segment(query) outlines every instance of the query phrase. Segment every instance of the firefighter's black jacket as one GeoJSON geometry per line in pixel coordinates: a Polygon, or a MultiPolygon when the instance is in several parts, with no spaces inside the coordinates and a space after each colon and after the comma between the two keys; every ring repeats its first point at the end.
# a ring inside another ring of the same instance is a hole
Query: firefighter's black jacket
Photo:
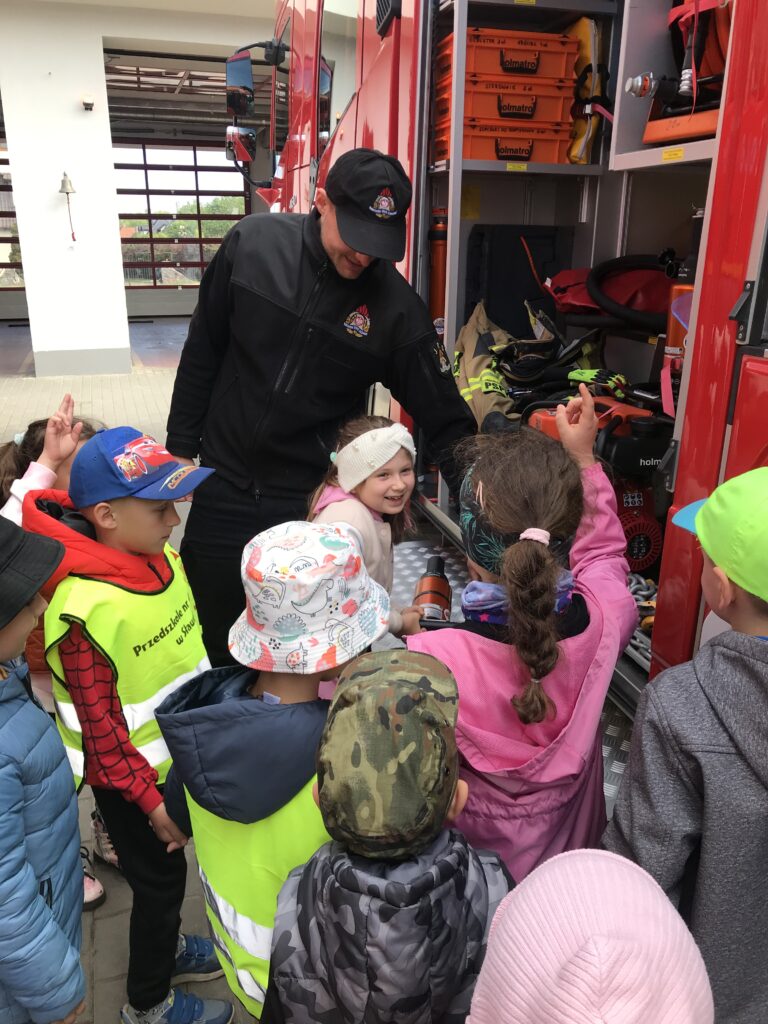
{"type": "Polygon", "coordinates": [[[361,410],[366,388],[379,380],[424,431],[447,480],[455,488],[455,472],[450,453],[455,442],[474,433],[474,421],[457,389],[425,305],[391,264],[377,260],[353,282],[339,277],[322,248],[317,214],[305,215],[260,214],[246,217],[231,230],[205,273],[178,370],[169,417],[167,445],[171,453],[192,458],[200,453],[201,461],[240,488],[275,496],[308,494],[324,475],[340,423],[361,410]]]}

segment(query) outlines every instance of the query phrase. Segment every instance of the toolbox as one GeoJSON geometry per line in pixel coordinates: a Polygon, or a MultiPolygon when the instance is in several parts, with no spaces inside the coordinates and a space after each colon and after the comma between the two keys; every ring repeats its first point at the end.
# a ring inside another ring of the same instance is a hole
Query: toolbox
{"type": "MultiPolygon", "coordinates": [[[[529,32],[523,33],[504,30],[481,28],[468,28],[467,33],[466,56],[466,75],[480,75],[496,77],[503,75],[572,79],[579,48],[578,40],[563,34],[529,32]]],[[[435,70],[438,88],[452,76],[453,34],[449,34],[439,45],[436,54],[435,70]]]]}
{"type": "MultiPolygon", "coordinates": [[[[569,121],[571,107],[574,101],[573,81],[562,78],[558,79],[513,77],[505,78],[467,75],[464,93],[464,113],[467,118],[514,120],[551,123],[569,121]]],[[[451,108],[452,82],[447,78],[436,90],[435,103],[435,120],[442,120],[450,116],[451,108]]]]}
{"type": "MultiPolygon", "coordinates": [[[[570,122],[539,122],[535,124],[508,121],[467,118],[464,125],[463,154],[464,160],[496,160],[513,162],[568,163],[568,152],[572,137],[572,126],[570,122]]],[[[433,152],[435,162],[448,159],[450,154],[450,119],[445,119],[436,123],[433,152]]]]}

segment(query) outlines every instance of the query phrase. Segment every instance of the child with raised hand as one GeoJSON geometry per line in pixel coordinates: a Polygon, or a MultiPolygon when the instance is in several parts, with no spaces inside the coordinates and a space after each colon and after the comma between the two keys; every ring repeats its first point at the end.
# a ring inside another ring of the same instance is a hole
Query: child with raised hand
{"type": "Polygon", "coordinates": [[[80,446],[90,439],[100,428],[87,421],[74,421],[74,400],[68,392],[50,418],[33,421],[10,442],[0,446],[0,515],[16,523],[21,524],[23,498],[28,491],[50,488],[67,491],[72,462],[80,446]]]}
{"type": "MultiPolygon", "coordinates": [[[[0,448],[0,516],[21,526],[23,498],[29,491],[50,488],[67,491],[71,465],[77,450],[96,433],[97,427],[86,421],[74,421],[74,399],[67,392],[56,412],[48,419],[34,421],[12,441],[0,448]]],[[[51,673],[46,663],[43,626],[41,621],[28,637],[25,651],[33,693],[44,709],[52,714],[54,710],[51,673]]],[[[84,876],[83,910],[95,910],[105,899],[104,888],[91,871],[90,856],[86,848],[81,847],[84,876]]]]}
{"type": "Polygon", "coordinates": [[[79,450],[72,465],[68,493],[54,490],[27,493],[23,505],[24,526],[62,541],[66,557],[51,578],[55,589],[45,616],[46,656],[53,675],[57,723],[77,785],[90,784],[133,896],[129,942],[128,999],[121,1013],[123,1024],[228,1024],[234,1013],[231,1003],[202,999],[175,986],[190,980],[201,982],[222,975],[211,942],[206,938],[178,933],[186,880],[185,837],[166,812],[162,791],[171,761],[154,714],[158,703],[186,681],[209,667],[193,597],[178,555],[167,542],[179,520],[173,502],[191,491],[213,471],[180,465],[156,440],[129,426],[99,432],[79,450]]]}
{"type": "MultiPolygon", "coordinates": [[[[370,576],[391,594],[394,561],[393,546],[401,540],[409,522],[409,501],[415,485],[414,466],[416,451],[411,435],[405,427],[381,416],[360,416],[341,427],[336,450],[331,455],[331,464],[323,482],[310,498],[309,520],[325,523],[343,522],[355,529],[360,541],[365,565],[370,576]]],[[[417,633],[420,629],[420,608],[412,606],[401,610],[390,609],[390,631],[397,635],[417,633]]]]}
{"type": "Polygon", "coordinates": [[[230,987],[251,1014],[260,1018],[268,985],[270,942],[278,893],[290,870],[303,863],[329,838],[312,795],[317,749],[327,716],[328,702],[319,698],[320,681],[335,678],[343,666],[388,631],[389,603],[385,590],[369,577],[352,534],[343,524],[288,522],[259,533],[245,546],[241,566],[247,608],[230,630],[229,645],[238,667],[208,670],[175,692],[158,708],[157,717],[174,760],[166,796],[169,812],[185,833],[193,835],[216,950],[230,987]]]}
{"type": "Polygon", "coordinates": [[[456,739],[462,756],[462,775],[470,784],[469,800],[457,823],[474,845],[499,851],[517,882],[546,858],[567,850],[597,845],[606,821],[599,721],[615,664],[637,623],[636,607],[627,586],[626,540],[616,513],[614,489],[592,454],[597,428],[593,398],[582,384],[579,396],[556,410],[561,444],[525,427],[517,434],[479,436],[472,444],[473,461],[461,488],[461,528],[473,580],[461,596],[466,621],[461,626],[407,638],[408,648],[433,654],[451,668],[458,682],[460,697],[456,739]]]}
{"type": "Polygon", "coordinates": [[[714,1024],[712,993],[702,956],[681,918],[652,877],[624,858],[598,850],[580,850],[561,854],[538,867],[501,904],[492,923],[485,960],[474,992],[468,1024],[714,1024]]]}
{"type": "Polygon", "coordinates": [[[24,651],[25,640],[47,605],[39,592],[62,559],[65,549],[55,540],[29,534],[5,519],[0,519],[0,821],[0,1021],[9,1024],[71,1024],[84,1008],[85,980],[80,963],[82,876],[80,869],[77,800],[64,748],[51,719],[32,698],[24,651]]]}
{"type": "Polygon", "coordinates": [[[709,497],[680,509],[672,519],[673,526],[695,534],[704,556],[701,582],[704,599],[711,611],[731,627],[702,646],[692,661],[669,668],[650,681],[640,698],[634,724],[628,767],[603,844],[609,849],[630,858],[650,872],[682,914],[702,952],[712,984],[717,1020],[734,1024],[768,1021],[768,992],[766,924],[768,917],[768,506],[768,468],[762,467],[724,481],[709,497]]]}
{"type": "Polygon", "coordinates": [[[341,673],[317,755],[317,780],[314,795],[332,842],[323,845],[305,865],[292,872],[280,894],[272,942],[272,979],[276,1000],[270,1002],[270,1023],[313,1024],[320,1021],[387,1024],[464,1024],[495,910],[509,889],[509,878],[496,854],[474,850],[453,824],[467,797],[467,783],[460,779],[455,733],[458,693],[455,679],[445,665],[427,655],[398,650],[362,654],[341,673]]]}

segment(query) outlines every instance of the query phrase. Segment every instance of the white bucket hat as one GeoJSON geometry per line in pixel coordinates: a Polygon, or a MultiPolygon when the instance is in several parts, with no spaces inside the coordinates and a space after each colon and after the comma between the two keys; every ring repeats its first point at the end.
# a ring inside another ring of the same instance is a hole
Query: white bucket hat
{"type": "Polygon", "coordinates": [[[362,434],[336,452],[332,453],[331,458],[336,467],[339,484],[343,490],[349,493],[379,468],[387,463],[403,448],[407,451],[415,462],[416,450],[412,436],[403,424],[396,423],[386,427],[375,428],[362,434]]]}
{"type": "Polygon", "coordinates": [[[246,609],[229,632],[229,650],[237,661],[251,668],[267,671],[309,674],[337,667],[355,657],[388,631],[390,601],[386,591],[369,577],[353,532],[342,524],[324,524],[296,521],[281,524],[256,535],[244,548],[240,569],[246,597],[246,609]]]}

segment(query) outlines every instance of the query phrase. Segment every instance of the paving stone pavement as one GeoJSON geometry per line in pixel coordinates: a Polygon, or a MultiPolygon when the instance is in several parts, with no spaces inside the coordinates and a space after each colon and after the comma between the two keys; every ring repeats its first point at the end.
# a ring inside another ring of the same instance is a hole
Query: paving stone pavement
{"type": "MultiPolygon", "coordinates": [[[[96,911],[83,913],[83,936],[81,957],[87,982],[86,1009],[77,1024],[119,1024],[121,1008],[127,1000],[126,985],[131,892],[125,880],[118,871],[97,861],[94,865],[94,872],[105,888],[107,899],[96,911]]],[[[209,932],[202,891],[192,842],[187,848],[189,866],[186,894],[182,909],[182,927],[185,932],[207,936],[209,932]]],[[[192,990],[202,998],[218,998],[235,1002],[237,1024],[245,1024],[254,1020],[236,1000],[224,978],[201,984],[185,984],[181,986],[186,992],[192,990]]],[[[90,789],[85,786],[79,799],[81,841],[93,853],[90,814],[94,804],[90,789]]]]}

